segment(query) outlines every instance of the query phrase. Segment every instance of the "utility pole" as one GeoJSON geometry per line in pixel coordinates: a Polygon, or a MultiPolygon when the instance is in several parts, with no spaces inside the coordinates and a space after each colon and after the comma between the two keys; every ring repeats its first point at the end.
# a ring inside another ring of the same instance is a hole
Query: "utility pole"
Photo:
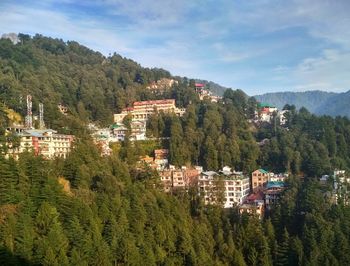
{"type": "Polygon", "coordinates": [[[39,127],[40,129],[44,129],[45,128],[44,117],[44,107],[43,103],[39,103],[39,127]]]}
{"type": "Polygon", "coordinates": [[[32,97],[31,95],[27,95],[26,101],[27,103],[27,114],[25,120],[25,122],[26,128],[31,129],[33,128],[32,123],[32,97]]]}

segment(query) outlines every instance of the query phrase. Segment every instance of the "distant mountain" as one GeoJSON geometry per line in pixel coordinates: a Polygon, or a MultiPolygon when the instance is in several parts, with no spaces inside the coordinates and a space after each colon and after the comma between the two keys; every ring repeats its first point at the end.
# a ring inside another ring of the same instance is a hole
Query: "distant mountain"
{"type": "Polygon", "coordinates": [[[346,116],[350,117],[350,90],[343,93],[338,93],[319,91],[293,92],[287,92],[267,93],[262,95],[258,95],[254,96],[258,101],[262,102],[266,102],[274,105],[279,108],[283,108],[284,104],[291,104],[295,105],[298,109],[302,107],[306,108],[311,112],[317,114],[317,115],[346,116]]]}

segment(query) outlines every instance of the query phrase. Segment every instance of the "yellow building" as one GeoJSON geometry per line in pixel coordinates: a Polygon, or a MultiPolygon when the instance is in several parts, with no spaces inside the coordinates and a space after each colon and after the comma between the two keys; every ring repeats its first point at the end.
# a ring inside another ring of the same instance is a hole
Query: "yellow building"
{"type": "Polygon", "coordinates": [[[162,111],[168,113],[172,112],[179,116],[181,116],[185,113],[185,109],[176,107],[174,99],[166,99],[162,100],[158,100],[144,101],[134,102],[133,107],[124,108],[120,114],[114,114],[114,122],[119,123],[123,122],[124,117],[130,114],[133,120],[143,121],[147,121],[150,115],[154,114],[156,112],[162,111]]]}

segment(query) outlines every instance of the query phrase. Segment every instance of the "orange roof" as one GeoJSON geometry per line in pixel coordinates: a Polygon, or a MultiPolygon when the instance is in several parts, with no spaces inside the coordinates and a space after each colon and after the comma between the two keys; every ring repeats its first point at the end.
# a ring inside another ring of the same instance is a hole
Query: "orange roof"
{"type": "Polygon", "coordinates": [[[127,107],[122,110],[124,111],[132,111],[135,109],[132,107],[127,107]]]}

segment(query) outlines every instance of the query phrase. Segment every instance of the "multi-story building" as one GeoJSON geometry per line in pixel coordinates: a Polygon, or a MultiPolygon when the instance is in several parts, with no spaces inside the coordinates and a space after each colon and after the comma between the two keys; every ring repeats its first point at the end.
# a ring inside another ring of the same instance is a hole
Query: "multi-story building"
{"type": "Polygon", "coordinates": [[[256,120],[262,122],[266,122],[270,123],[275,115],[277,119],[277,114],[278,110],[277,108],[269,104],[265,103],[259,103],[258,106],[258,113],[257,111],[255,115],[256,120]]]}
{"type": "Polygon", "coordinates": [[[154,150],[154,162],[158,165],[159,169],[160,170],[164,169],[167,165],[168,167],[168,158],[169,150],[167,149],[158,149],[154,150]]]}
{"type": "Polygon", "coordinates": [[[51,159],[55,157],[59,157],[66,158],[71,149],[74,138],[75,137],[71,135],[57,134],[56,130],[46,129],[42,130],[32,129],[17,129],[17,133],[15,133],[19,138],[19,146],[14,147],[12,144],[9,144],[10,148],[8,154],[10,156],[12,156],[17,159],[20,153],[22,153],[27,150],[33,151],[35,155],[41,155],[47,159],[51,159]]]}
{"type": "Polygon", "coordinates": [[[179,116],[181,116],[185,113],[185,109],[181,108],[177,108],[175,104],[175,99],[165,99],[163,100],[158,100],[144,101],[134,102],[133,107],[129,107],[122,110],[121,114],[114,114],[114,121],[117,123],[121,123],[126,116],[130,113],[132,120],[143,121],[147,121],[150,115],[155,114],[153,113],[161,111],[169,113],[172,112],[179,116]]]}
{"type": "Polygon", "coordinates": [[[246,176],[241,172],[232,171],[234,172],[228,172],[223,169],[224,178],[225,186],[225,202],[224,207],[227,208],[233,207],[234,204],[242,204],[246,198],[249,194],[250,188],[250,182],[249,177],[246,176]]]}
{"type": "Polygon", "coordinates": [[[144,121],[131,121],[131,125],[130,123],[131,128],[131,132],[130,139],[133,140],[146,140],[146,122],[144,121]]]}
{"type": "Polygon", "coordinates": [[[262,218],[264,214],[264,209],[265,204],[264,197],[265,197],[263,192],[262,191],[258,191],[255,193],[253,193],[248,196],[245,201],[239,208],[239,210],[241,214],[244,213],[244,212],[249,214],[258,216],[259,219],[263,219],[262,218]]]}
{"type": "Polygon", "coordinates": [[[174,167],[170,167],[161,171],[160,172],[161,182],[163,183],[164,189],[167,192],[174,191],[180,189],[187,189],[191,186],[195,186],[197,183],[198,178],[200,173],[201,172],[196,169],[188,168],[183,166],[181,169],[177,169],[174,167]]]}
{"type": "Polygon", "coordinates": [[[252,172],[252,178],[251,182],[252,188],[253,191],[258,190],[256,189],[261,188],[268,182],[270,175],[270,173],[263,169],[259,169],[252,172]]]}
{"type": "Polygon", "coordinates": [[[269,176],[268,181],[273,181],[273,182],[277,181],[281,182],[285,182],[289,175],[288,173],[278,173],[280,174],[269,173],[269,176]]]}
{"type": "Polygon", "coordinates": [[[280,181],[274,181],[276,182],[270,181],[268,182],[267,182],[266,186],[263,192],[265,196],[265,204],[266,208],[269,208],[269,206],[277,203],[281,196],[281,194],[285,189],[285,183],[280,181]]]}
{"type": "Polygon", "coordinates": [[[110,126],[112,133],[118,141],[124,141],[126,135],[128,130],[123,124],[114,124],[110,126]]]}
{"type": "Polygon", "coordinates": [[[199,192],[203,195],[205,204],[211,204],[216,203],[221,204],[218,201],[224,200],[223,201],[224,208],[228,208],[232,207],[236,204],[241,205],[249,194],[250,186],[249,177],[244,176],[242,172],[231,172],[231,169],[228,167],[224,167],[223,171],[219,174],[213,171],[202,172],[198,181],[199,192]]]}

